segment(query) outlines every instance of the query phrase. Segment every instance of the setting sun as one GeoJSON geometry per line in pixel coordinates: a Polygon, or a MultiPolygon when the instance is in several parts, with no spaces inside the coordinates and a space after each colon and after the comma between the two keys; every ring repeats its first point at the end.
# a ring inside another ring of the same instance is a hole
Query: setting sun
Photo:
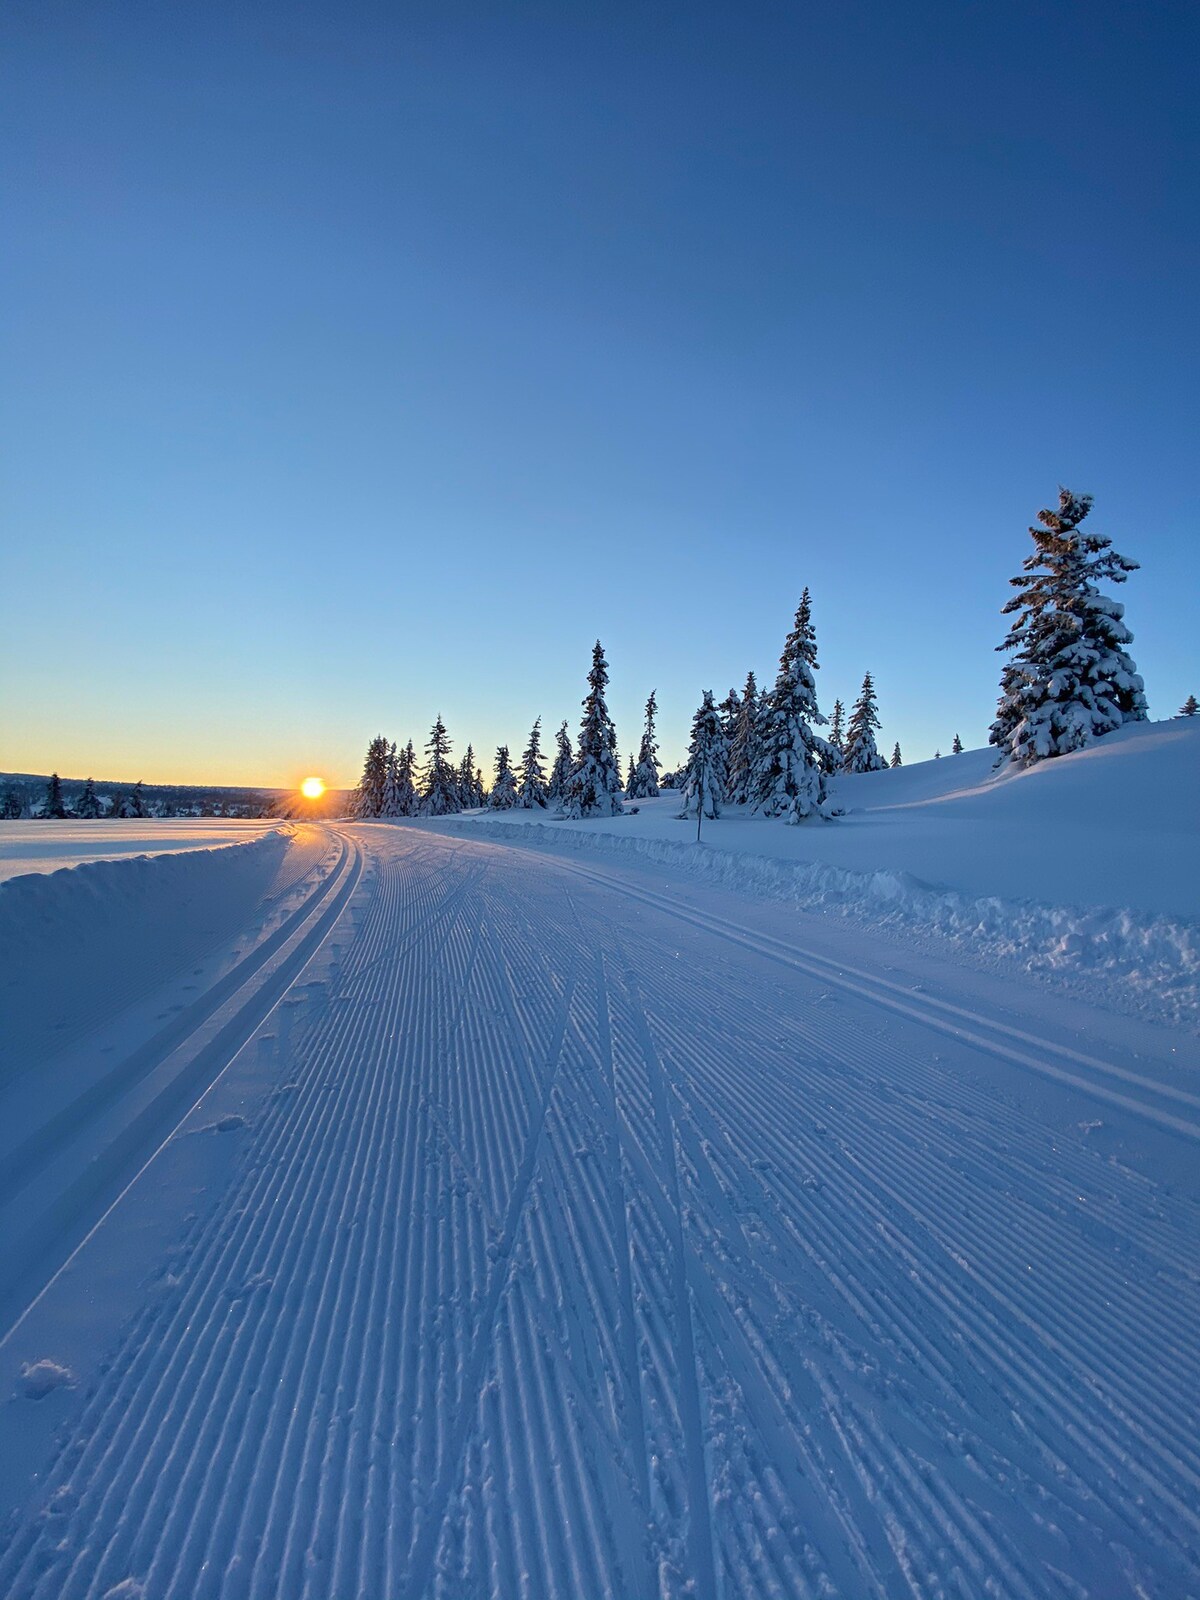
{"type": "Polygon", "coordinates": [[[310,776],[303,781],[300,787],[301,793],[306,799],[313,800],[320,799],[325,792],[326,786],[320,778],[315,776],[310,776]]]}

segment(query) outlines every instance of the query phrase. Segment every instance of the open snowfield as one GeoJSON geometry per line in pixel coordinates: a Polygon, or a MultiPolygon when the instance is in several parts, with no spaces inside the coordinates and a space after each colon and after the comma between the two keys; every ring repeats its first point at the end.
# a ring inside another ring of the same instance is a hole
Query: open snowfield
{"type": "Polygon", "coordinates": [[[995,785],[977,753],[843,784],[846,819],[815,829],[721,820],[698,851],[664,803],[603,827],[472,817],[456,823],[296,825],[235,848],[82,866],[0,887],[0,972],[14,1039],[0,1059],[0,1595],[18,1600],[310,1597],[314,1600],[957,1597],[961,1600],[1175,1600],[1200,1593],[1200,1049],[1193,1025],[1199,881],[1191,811],[1166,780],[1196,778],[1197,731],[1169,724],[995,785]],[[1073,984],[1076,968],[1146,1000],[1114,1009],[1073,984]],[[1079,943],[1049,961],[1032,907],[1079,943]],[[989,928],[968,927],[966,906],[989,896],[999,907],[989,928]],[[1013,961],[972,959],[1004,927],[1013,961]],[[1129,964],[1157,928],[1156,967],[1129,964]]]}
{"type": "Polygon", "coordinates": [[[132,855],[155,855],[182,850],[208,849],[242,843],[274,825],[268,822],[218,819],[108,819],[88,821],[32,820],[0,823],[0,881],[26,873],[45,873],[91,861],[120,859],[132,855]]]}

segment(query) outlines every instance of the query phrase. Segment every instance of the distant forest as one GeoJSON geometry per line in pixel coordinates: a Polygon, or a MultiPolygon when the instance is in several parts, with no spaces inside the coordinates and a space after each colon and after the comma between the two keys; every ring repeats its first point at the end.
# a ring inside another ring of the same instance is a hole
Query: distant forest
{"type": "Polygon", "coordinates": [[[244,819],[270,818],[290,814],[294,797],[282,791],[244,788],[168,785],[61,778],[56,775],[0,774],[0,817],[6,820],[57,817],[81,820],[105,818],[181,818],[218,817],[244,819]]]}

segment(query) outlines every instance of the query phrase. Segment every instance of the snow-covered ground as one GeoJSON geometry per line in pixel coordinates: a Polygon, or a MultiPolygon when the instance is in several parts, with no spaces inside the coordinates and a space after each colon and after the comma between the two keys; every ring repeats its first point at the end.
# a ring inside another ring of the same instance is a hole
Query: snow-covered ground
{"type": "Polygon", "coordinates": [[[155,855],[182,850],[209,849],[246,842],[274,826],[271,822],[216,819],[108,819],[88,821],[34,819],[0,823],[0,881],[26,873],[44,873],[93,861],[119,859],[133,855],[155,855]]]}
{"type": "Polygon", "coordinates": [[[1095,912],[1121,882],[1131,918],[1194,925],[1195,840],[1165,778],[1195,762],[1192,729],[1148,731],[998,785],[967,755],[841,786],[841,800],[870,807],[817,831],[735,821],[713,823],[699,853],[669,801],[599,830],[466,818],[453,837],[445,824],[301,826],[244,848],[98,864],[0,886],[0,971],[19,1046],[0,1062],[0,1591],[8,1600],[1164,1600],[1200,1593],[1200,1051],[1194,1033],[1092,1003],[1054,975],[1035,985],[1010,966],[963,962],[967,936],[918,940],[915,917],[875,929],[847,888],[834,900],[811,892],[816,873],[1095,912]],[[1060,850],[1020,837],[1061,811],[1077,816],[1094,837],[1071,875],[1060,850]],[[1117,859],[1126,817],[1154,889],[1099,877],[1117,859]],[[949,826],[941,872],[905,833],[949,826]]]}
{"type": "Polygon", "coordinates": [[[1125,1008],[1200,1023],[1200,720],[1130,725],[1084,752],[1021,770],[993,771],[994,751],[976,750],[900,769],[836,779],[831,793],[846,814],[832,822],[785,827],[735,808],[705,825],[697,848],[695,822],[678,820],[679,796],[668,793],[640,804],[637,815],[578,822],[527,811],[485,812],[418,825],[475,836],[520,838],[526,846],[557,852],[635,856],[763,896],[834,911],[868,926],[886,925],[903,936],[951,940],[961,954],[1019,966],[1096,999],[1105,992],[1125,1008]]]}

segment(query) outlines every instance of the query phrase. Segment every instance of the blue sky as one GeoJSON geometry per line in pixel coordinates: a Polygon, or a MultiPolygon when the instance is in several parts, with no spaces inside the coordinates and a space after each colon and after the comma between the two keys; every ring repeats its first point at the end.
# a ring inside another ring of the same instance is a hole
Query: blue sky
{"type": "Polygon", "coordinates": [[[1024,529],[1061,483],[1096,495],[1093,523],[1142,566],[1123,593],[1154,716],[1169,715],[1200,681],[1195,578],[1199,16],[1193,7],[976,3],[745,5],[64,4],[11,0],[0,16],[3,616],[3,768],[156,780],[288,783],[309,771],[352,782],[373,732],[421,743],[439,709],[458,747],[522,743],[534,716],[575,724],[594,637],[606,643],[621,747],[634,741],[646,692],[658,687],[665,756],[678,758],[699,692],[773,671],[801,587],[813,590],[825,708],[874,672],[887,746],[898,737],[909,760],[984,738],[995,702],[1002,603],[1030,543],[1024,529]]]}

